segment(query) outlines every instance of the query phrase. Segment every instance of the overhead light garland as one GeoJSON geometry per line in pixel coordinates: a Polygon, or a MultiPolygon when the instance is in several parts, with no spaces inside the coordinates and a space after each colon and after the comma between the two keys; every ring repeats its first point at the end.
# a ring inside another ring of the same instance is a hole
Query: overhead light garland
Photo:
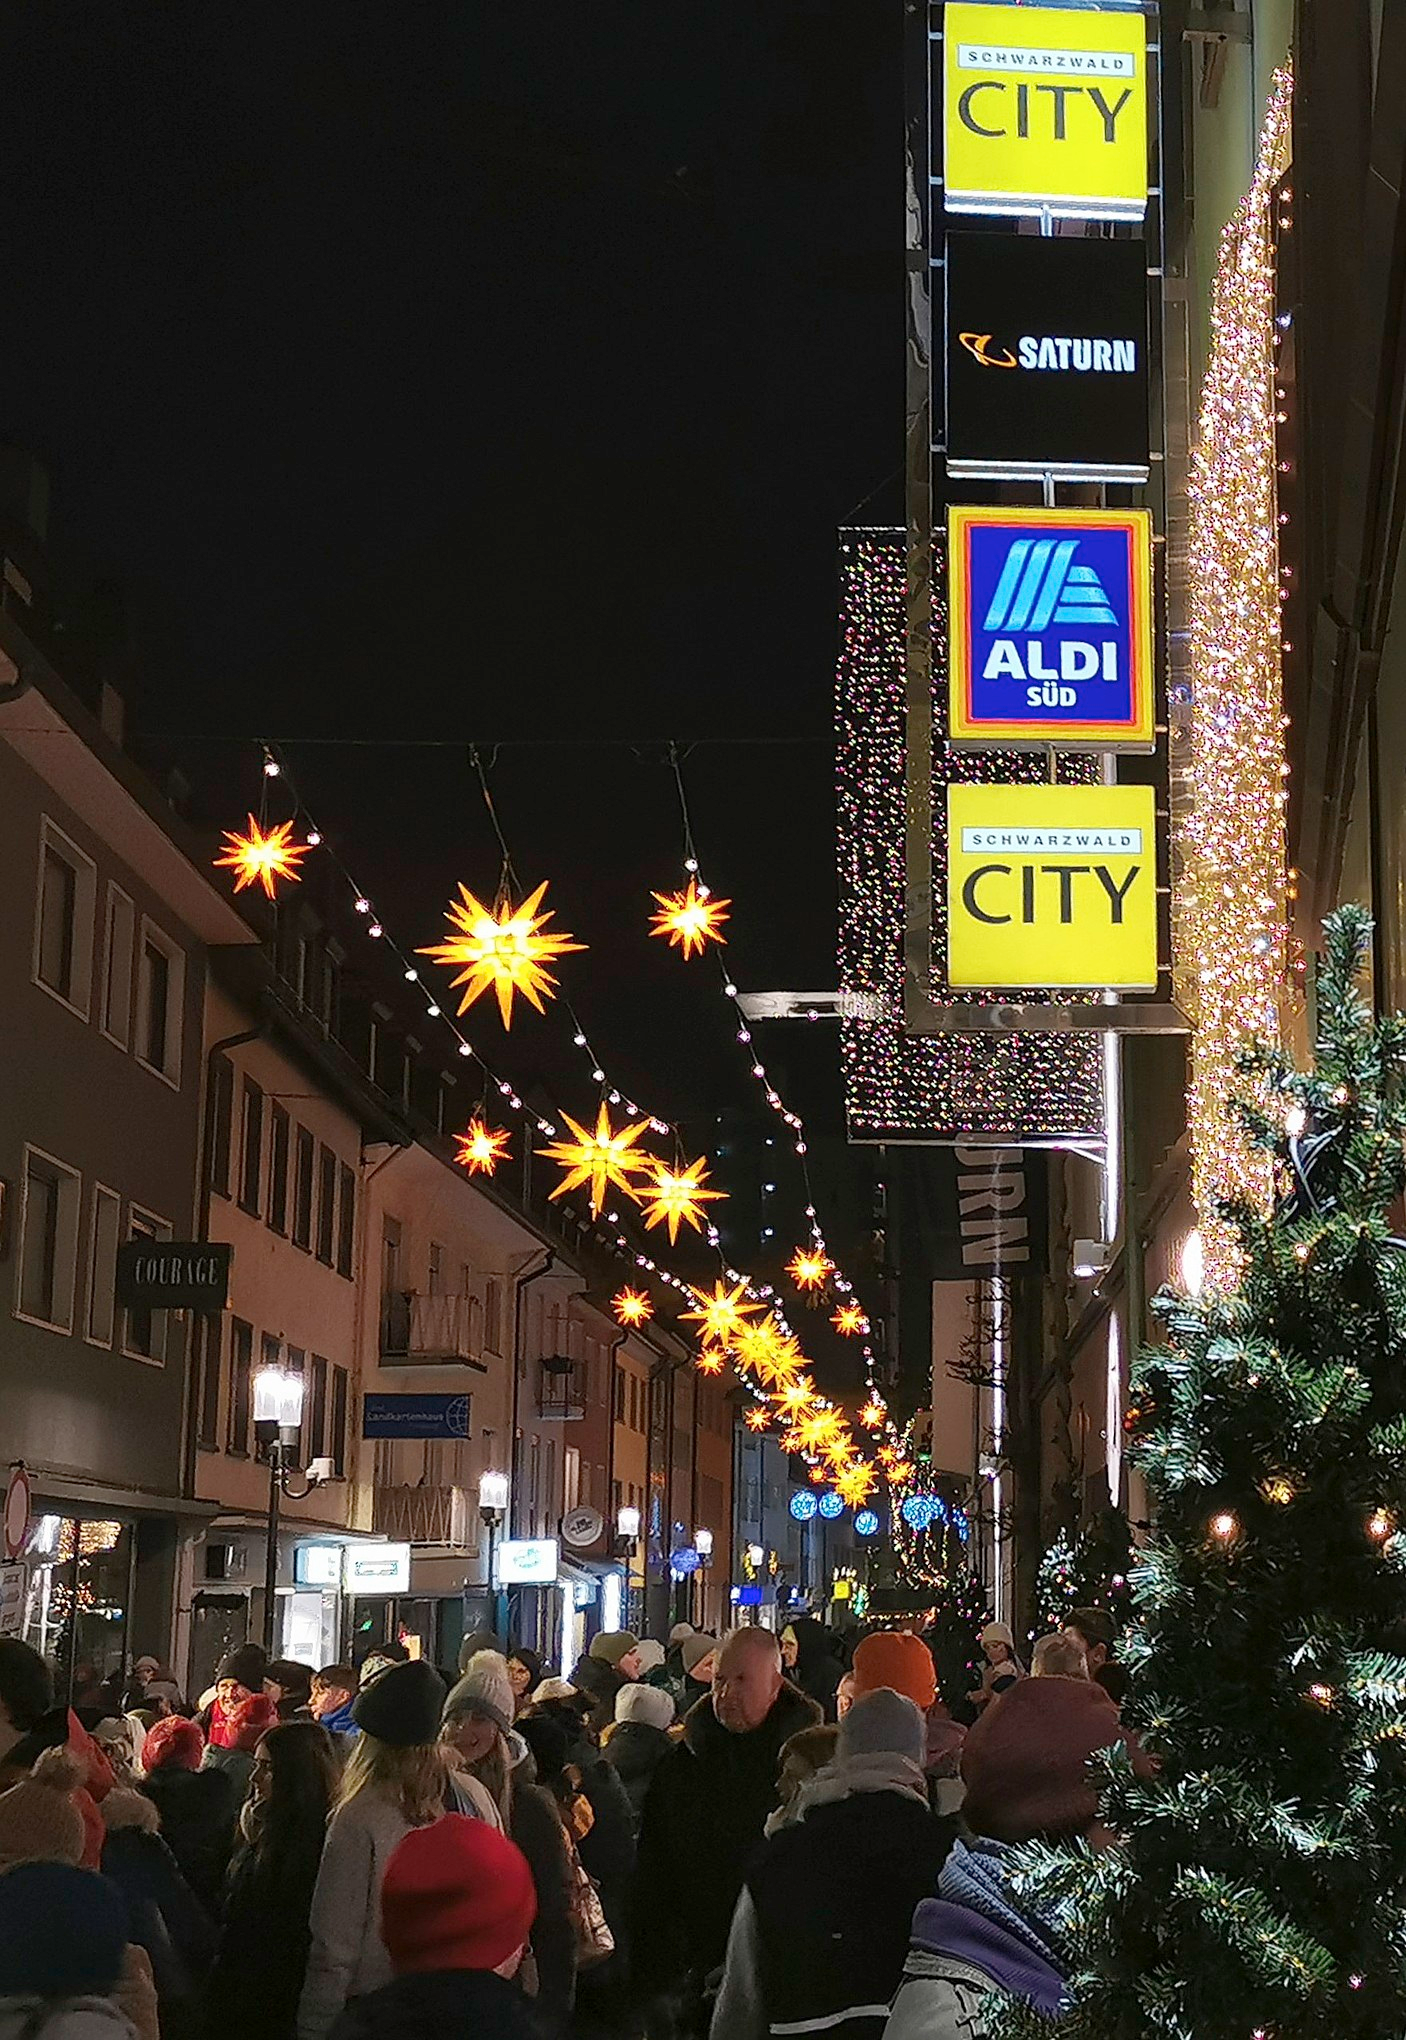
{"type": "Polygon", "coordinates": [[[298,866],[313,845],[293,840],[294,821],[285,820],[266,830],[251,812],[246,832],[226,831],[223,835],[224,852],[213,861],[216,869],[230,869],[235,873],[234,888],[236,893],[257,883],[271,901],[276,898],[276,885],[280,881],[296,882],[301,875],[298,866]]]}
{"type": "Polygon", "coordinates": [[[562,954],[583,950],[586,946],[566,934],[542,932],[552,913],[539,911],[548,886],[544,882],[516,907],[504,896],[490,910],[461,882],[458,897],[445,911],[452,933],[438,944],[421,947],[417,952],[447,966],[464,966],[452,981],[453,988],[464,987],[458,1010],[461,1016],[489,988],[494,991],[505,1030],[511,1026],[514,995],[519,994],[541,1013],[545,998],[554,996],[557,980],[546,964],[562,954]]]}
{"type": "Polygon", "coordinates": [[[507,1158],[510,1147],[510,1135],[504,1130],[489,1127],[480,1117],[472,1119],[463,1134],[455,1136],[456,1161],[470,1173],[491,1176],[500,1162],[507,1158]]]}

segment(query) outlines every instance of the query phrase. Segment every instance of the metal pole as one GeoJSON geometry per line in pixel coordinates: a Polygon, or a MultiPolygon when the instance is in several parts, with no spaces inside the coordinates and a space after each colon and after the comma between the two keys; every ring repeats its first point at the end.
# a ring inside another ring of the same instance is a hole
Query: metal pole
{"type": "Polygon", "coordinates": [[[263,1646],[270,1658],[275,1654],[275,1623],[279,1517],[281,1486],[281,1444],[275,1439],[269,1446],[269,1461],[270,1475],[264,1585],[263,1646]]]}

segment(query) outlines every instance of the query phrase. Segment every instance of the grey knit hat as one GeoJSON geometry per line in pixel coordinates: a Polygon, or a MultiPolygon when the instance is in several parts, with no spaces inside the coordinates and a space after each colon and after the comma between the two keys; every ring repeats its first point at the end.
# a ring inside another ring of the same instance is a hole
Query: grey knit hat
{"type": "Polygon", "coordinates": [[[450,1691],[445,1701],[443,1713],[446,1722],[472,1712],[489,1719],[505,1734],[512,1728],[514,1717],[514,1698],[506,1660],[498,1651],[481,1650],[469,1658],[462,1677],[450,1691]]]}
{"type": "Polygon", "coordinates": [[[666,1690],[638,1682],[632,1682],[622,1687],[616,1695],[614,1717],[617,1723],[635,1722],[647,1724],[661,1730],[668,1730],[675,1717],[675,1706],[672,1697],[666,1690]]]}
{"type": "Polygon", "coordinates": [[[879,1688],[856,1699],[840,1725],[836,1753],[838,1760],[880,1754],[901,1756],[921,1768],[926,1754],[926,1724],[914,1701],[888,1688],[879,1688]]]}

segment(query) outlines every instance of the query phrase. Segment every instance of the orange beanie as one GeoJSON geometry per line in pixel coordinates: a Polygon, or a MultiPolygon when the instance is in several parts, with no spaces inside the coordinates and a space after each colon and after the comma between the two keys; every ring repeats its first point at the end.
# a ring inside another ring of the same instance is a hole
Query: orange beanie
{"type": "Polygon", "coordinates": [[[882,1688],[888,1688],[908,1698],[926,1715],[936,1699],[936,1677],[932,1655],[920,1638],[908,1632],[879,1632],[864,1639],[855,1651],[853,1662],[855,1698],[882,1688]]]}

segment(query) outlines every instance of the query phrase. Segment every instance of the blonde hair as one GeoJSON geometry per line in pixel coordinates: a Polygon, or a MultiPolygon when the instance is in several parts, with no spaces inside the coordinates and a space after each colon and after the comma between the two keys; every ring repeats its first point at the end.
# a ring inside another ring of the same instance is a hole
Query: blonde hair
{"type": "Polygon", "coordinates": [[[1089,1677],[1086,1651],[1080,1639],[1065,1632],[1056,1632],[1041,1637],[1035,1645],[1032,1660],[1032,1674],[1038,1677],[1061,1677],[1087,1681],[1089,1677]]]}
{"type": "Polygon", "coordinates": [[[396,1805],[411,1826],[431,1825],[444,1811],[449,1769],[442,1745],[435,1744],[400,1747],[382,1741],[362,1731],[354,1743],[343,1774],[336,1808],[348,1806],[362,1791],[371,1791],[396,1805]]]}

